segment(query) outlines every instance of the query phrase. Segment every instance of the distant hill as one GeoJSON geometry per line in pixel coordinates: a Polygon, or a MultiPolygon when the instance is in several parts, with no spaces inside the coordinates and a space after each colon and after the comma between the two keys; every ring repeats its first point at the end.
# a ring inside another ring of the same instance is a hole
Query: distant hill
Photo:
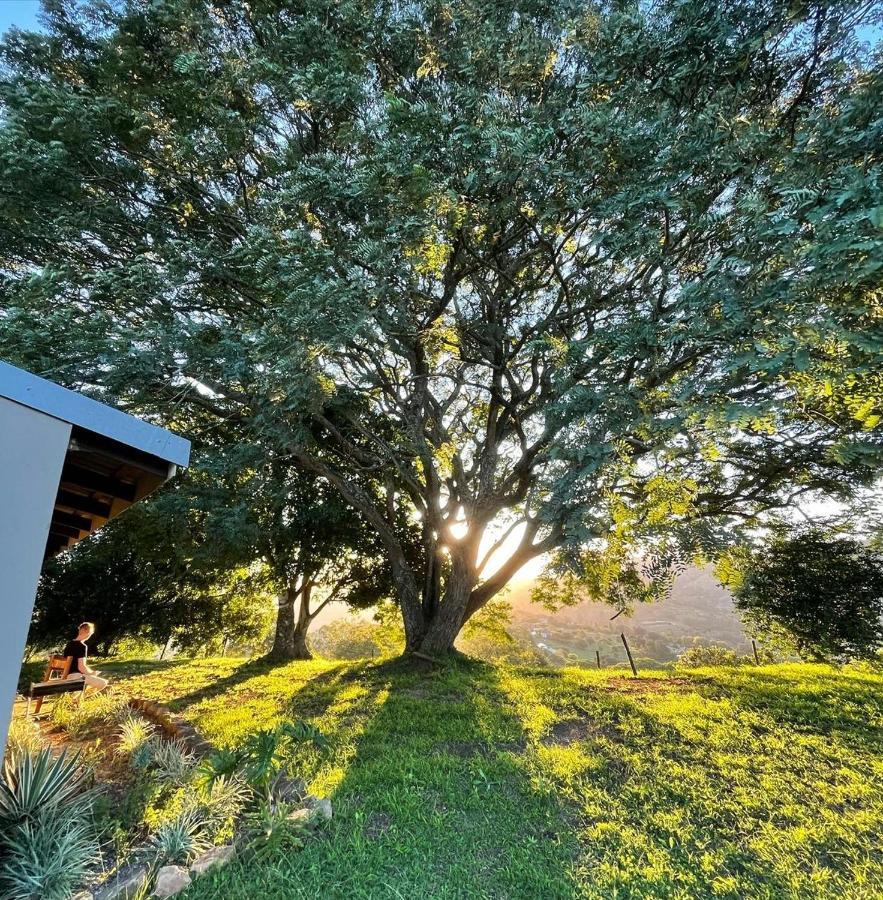
{"type": "Polygon", "coordinates": [[[586,603],[552,612],[530,601],[533,580],[517,582],[505,598],[513,605],[512,635],[531,641],[552,663],[594,662],[596,649],[602,651],[606,663],[625,662],[619,634],[625,632],[634,652],[646,660],[660,664],[671,662],[685,649],[694,644],[721,644],[744,653],[750,651],[750,644],[743,630],[730,593],[717,582],[709,568],[691,567],[676,579],[670,596],[656,603],[641,605],[629,616],[623,615],[611,621],[615,610],[603,603],[586,603]]]}

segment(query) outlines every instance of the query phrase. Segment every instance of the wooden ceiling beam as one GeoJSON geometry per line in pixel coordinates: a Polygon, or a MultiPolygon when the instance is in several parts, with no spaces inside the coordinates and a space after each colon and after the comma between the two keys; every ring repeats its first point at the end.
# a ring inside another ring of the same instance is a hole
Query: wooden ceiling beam
{"type": "Polygon", "coordinates": [[[64,507],[76,512],[83,513],[108,519],[111,512],[111,505],[94,498],[61,488],[58,493],[56,500],[56,507],[64,507]]]}
{"type": "Polygon", "coordinates": [[[131,502],[135,501],[137,485],[72,464],[66,463],[62,471],[61,484],[70,487],[78,487],[131,502]]]}

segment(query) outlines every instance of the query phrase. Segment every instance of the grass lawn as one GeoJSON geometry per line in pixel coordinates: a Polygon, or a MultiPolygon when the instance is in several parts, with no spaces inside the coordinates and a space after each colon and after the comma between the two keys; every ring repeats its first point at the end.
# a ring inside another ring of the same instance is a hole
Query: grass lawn
{"type": "Polygon", "coordinates": [[[329,736],[333,748],[323,756],[308,748],[292,761],[315,794],[332,797],[335,819],[301,850],[254,863],[237,862],[180,895],[188,900],[215,898],[655,898],[883,898],[883,676],[807,665],[705,670],[633,680],[619,672],[515,670],[474,662],[417,672],[398,663],[294,663],[279,667],[228,659],[104,665],[123,690],[162,701],[187,716],[219,746],[284,718],[310,718],[329,736]]]}

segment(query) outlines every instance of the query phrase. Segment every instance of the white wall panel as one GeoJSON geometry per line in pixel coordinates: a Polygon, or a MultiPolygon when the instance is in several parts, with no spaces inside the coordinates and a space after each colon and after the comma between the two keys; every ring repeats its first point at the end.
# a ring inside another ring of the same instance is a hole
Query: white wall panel
{"type": "Polygon", "coordinates": [[[4,748],[25,644],[57,490],[71,431],[70,424],[0,397],[0,618],[0,758],[4,748]]]}

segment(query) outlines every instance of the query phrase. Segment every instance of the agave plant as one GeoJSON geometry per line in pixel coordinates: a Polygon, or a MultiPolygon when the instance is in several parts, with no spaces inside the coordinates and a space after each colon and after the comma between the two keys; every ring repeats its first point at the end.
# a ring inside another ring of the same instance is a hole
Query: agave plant
{"type": "Polygon", "coordinates": [[[171,741],[159,740],[154,750],[152,761],[156,768],[157,780],[179,784],[185,781],[195,766],[195,757],[181,740],[171,741]]]}
{"type": "Polygon", "coordinates": [[[207,824],[198,809],[190,809],[183,812],[176,818],[161,825],[150,839],[148,853],[161,863],[187,863],[212,846],[206,835],[207,824]]]}
{"type": "Polygon", "coordinates": [[[129,755],[133,753],[150,740],[154,733],[153,727],[143,718],[135,714],[130,713],[120,721],[118,752],[124,755],[129,755]]]}
{"type": "Polygon", "coordinates": [[[48,747],[34,753],[25,752],[9,754],[4,766],[4,777],[0,784],[0,826],[9,826],[35,817],[47,809],[73,805],[83,809],[91,804],[92,792],[83,789],[88,772],[79,765],[79,756],[69,758],[65,750],[56,758],[48,747]]]}
{"type": "Polygon", "coordinates": [[[7,758],[0,787],[0,895],[6,900],[31,900],[38,897],[42,900],[60,900],[67,897],[97,855],[98,849],[90,814],[94,791],[83,789],[88,772],[79,763],[79,756],[69,758],[64,752],[56,758],[48,747],[35,752],[14,751],[7,758]]]}
{"type": "Polygon", "coordinates": [[[161,740],[154,736],[137,746],[131,752],[129,756],[129,763],[132,769],[139,771],[145,770],[153,764],[155,754],[161,740]]]}
{"type": "Polygon", "coordinates": [[[56,809],[37,816],[35,822],[27,819],[5,828],[0,839],[0,895],[6,900],[66,900],[81,880],[89,867],[97,858],[98,848],[93,828],[69,807],[60,812],[56,809]]]}
{"type": "Polygon", "coordinates": [[[191,808],[196,809],[210,828],[216,829],[237,817],[249,799],[250,792],[247,786],[237,778],[221,775],[198,786],[197,792],[192,801],[191,808]]]}

